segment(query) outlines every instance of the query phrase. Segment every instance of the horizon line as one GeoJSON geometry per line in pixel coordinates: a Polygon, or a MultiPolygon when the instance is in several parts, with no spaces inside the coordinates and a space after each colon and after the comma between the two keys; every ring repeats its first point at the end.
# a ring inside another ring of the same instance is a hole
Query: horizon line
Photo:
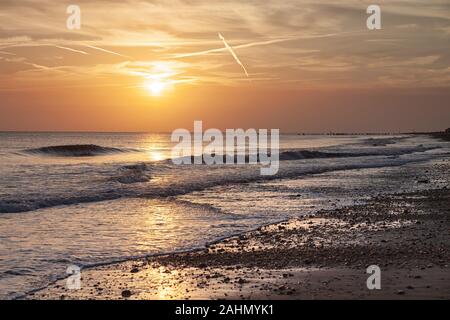
{"type": "MultiPolygon", "coordinates": [[[[60,134],[66,133],[107,134],[171,134],[172,132],[168,131],[164,132],[140,131],[92,131],[88,130],[84,131],[70,130],[0,130],[0,133],[62,133],[60,134]]],[[[374,135],[379,134],[383,135],[396,134],[428,134],[445,133],[445,129],[440,131],[420,131],[400,132],[402,131],[394,132],[385,131],[375,132],[336,132],[332,131],[322,132],[280,132],[281,134],[290,135],[374,135]]],[[[234,128],[237,129],[246,129],[242,128],[234,128]]]]}

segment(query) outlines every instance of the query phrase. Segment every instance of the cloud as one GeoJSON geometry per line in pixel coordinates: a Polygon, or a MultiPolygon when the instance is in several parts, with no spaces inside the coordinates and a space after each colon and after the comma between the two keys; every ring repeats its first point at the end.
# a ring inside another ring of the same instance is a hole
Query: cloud
{"type": "MultiPolygon", "coordinates": [[[[82,16],[82,30],[71,31],[66,29],[65,24],[67,3],[50,0],[1,0],[0,5],[0,55],[25,57],[28,64],[2,60],[0,66],[0,78],[4,77],[6,82],[17,75],[21,80],[40,72],[59,72],[59,76],[76,79],[98,75],[103,76],[109,70],[114,73],[119,63],[128,61],[137,63],[163,61],[175,65],[176,61],[183,63],[175,69],[197,83],[242,84],[242,73],[231,65],[224,62],[222,54],[229,52],[248,76],[247,70],[239,58],[245,57],[245,63],[251,66],[252,79],[257,78],[271,85],[290,86],[298,82],[325,85],[367,86],[384,83],[387,78],[390,85],[396,83],[400,86],[417,85],[416,76],[425,75],[420,85],[434,84],[441,80],[443,85],[450,85],[440,73],[429,71],[446,70],[449,64],[450,49],[447,44],[450,39],[450,18],[447,14],[450,4],[440,0],[381,1],[383,30],[374,32],[368,31],[365,27],[367,1],[353,0],[295,0],[289,1],[267,0],[262,4],[257,0],[242,1],[196,0],[151,1],[131,0],[115,1],[93,0],[77,0],[82,16]],[[233,41],[222,40],[225,47],[217,46],[217,29],[233,41]],[[48,68],[35,68],[42,65],[48,68]]],[[[35,82],[44,81],[34,78],[35,82]]]]}

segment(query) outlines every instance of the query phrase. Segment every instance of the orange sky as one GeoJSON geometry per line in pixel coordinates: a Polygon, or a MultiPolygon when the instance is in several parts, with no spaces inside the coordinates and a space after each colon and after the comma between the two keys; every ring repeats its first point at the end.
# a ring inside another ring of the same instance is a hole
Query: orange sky
{"type": "Polygon", "coordinates": [[[81,131],[146,131],[165,132],[181,127],[191,128],[194,120],[203,120],[206,127],[229,128],[243,127],[278,128],[285,132],[372,131],[411,131],[440,130],[450,127],[450,3],[441,0],[419,1],[377,1],[382,9],[382,30],[370,31],[366,28],[366,7],[373,2],[356,0],[342,1],[282,1],[268,0],[262,6],[260,1],[132,1],[71,1],[81,7],[82,26],[80,30],[67,30],[66,2],[62,1],[1,0],[0,8],[0,130],[81,131]],[[249,73],[249,78],[218,37],[218,32],[222,33],[249,73]]]}

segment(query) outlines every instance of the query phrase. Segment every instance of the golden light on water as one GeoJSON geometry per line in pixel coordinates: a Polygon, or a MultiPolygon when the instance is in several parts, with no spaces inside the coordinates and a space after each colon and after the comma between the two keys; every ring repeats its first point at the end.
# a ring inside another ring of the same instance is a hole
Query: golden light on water
{"type": "Polygon", "coordinates": [[[152,161],[161,161],[165,159],[166,158],[165,155],[161,152],[153,150],[152,149],[149,153],[149,156],[152,161]]]}

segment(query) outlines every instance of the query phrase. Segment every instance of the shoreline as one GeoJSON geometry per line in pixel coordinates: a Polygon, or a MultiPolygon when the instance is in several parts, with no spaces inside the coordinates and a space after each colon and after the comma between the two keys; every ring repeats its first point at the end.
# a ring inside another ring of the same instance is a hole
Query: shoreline
{"type": "Polygon", "coordinates": [[[448,299],[450,290],[449,260],[450,256],[449,217],[450,190],[445,187],[441,189],[376,197],[364,204],[333,210],[323,210],[313,215],[264,226],[252,231],[211,244],[205,249],[188,252],[156,256],[90,268],[82,270],[82,288],[78,290],[68,290],[65,285],[66,279],[57,281],[45,288],[26,295],[24,299],[348,299],[448,299]],[[374,264],[380,266],[382,273],[382,290],[369,291],[366,286],[366,267],[374,264]]]}
{"type": "MultiPolygon", "coordinates": [[[[437,189],[433,182],[428,189],[409,193],[380,195],[370,198],[366,203],[332,210],[321,210],[312,215],[264,225],[241,234],[213,241],[203,248],[165,254],[157,254],[144,257],[92,266],[82,269],[82,290],[66,290],[66,278],[52,282],[43,288],[33,290],[15,299],[245,299],[435,299],[450,299],[450,281],[449,265],[450,261],[450,223],[448,215],[450,211],[450,185],[437,189]],[[375,259],[382,271],[384,281],[392,286],[375,292],[367,290],[365,283],[367,279],[366,267],[373,264],[375,259]],[[416,243],[427,242],[439,259],[431,255],[427,247],[420,251],[429,254],[418,257],[413,255],[416,243]],[[417,279],[425,279],[427,284],[418,287],[411,284],[421,282],[417,279]],[[349,237],[348,228],[354,235],[349,237]],[[254,277],[255,272],[259,273],[260,277],[254,277]],[[409,250],[399,250],[403,246],[409,250]]],[[[429,178],[448,177],[450,172],[448,161],[444,160],[439,164],[417,173],[416,182],[425,186],[430,182],[429,178]],[[429,176],[425,180],[418,176],[429,176]]]]}

